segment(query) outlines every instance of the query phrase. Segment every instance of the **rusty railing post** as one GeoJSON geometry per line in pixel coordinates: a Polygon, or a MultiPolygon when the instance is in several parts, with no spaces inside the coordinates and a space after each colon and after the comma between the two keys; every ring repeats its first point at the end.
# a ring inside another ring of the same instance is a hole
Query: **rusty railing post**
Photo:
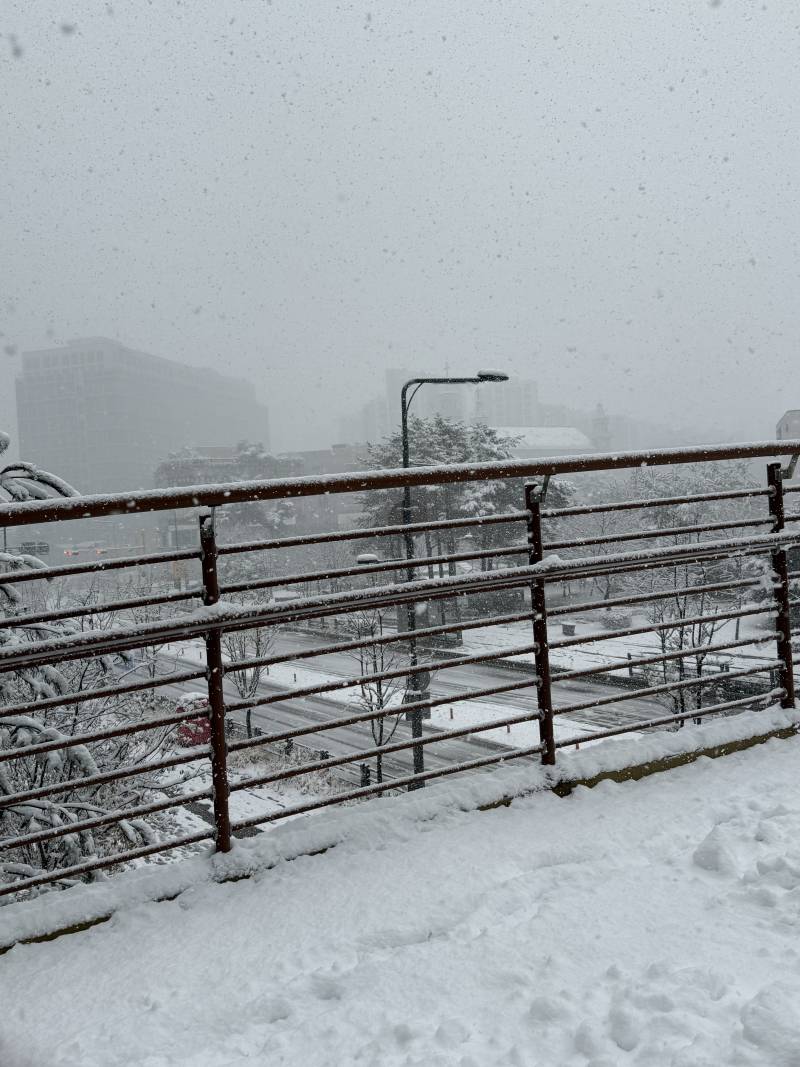
{"type": "MultiPolygon", "coordinates": [[[[544,579],[534,579],[531,584],[531,603],[537,679],[537,699],[539,711],[539,732],[542,749],[542,764],[555,765],[556,756],[554,733],[545,585],[544,579]]],[[[542,491],[540,486],[533,483],[525,485],[525,507],[527,514],[529,565],[535,565],[543,560],[543,543],[541,519],[541,507],[542,491]]]]}
{"type": "MultiPolygon", "coordinates": [[[[774,576],[774,594],[778,613],[776,621],[777,639],[777,651],[781,664],[779,671],[779,684],[784,691],[784,695],[781,699],[781,706],[785,708],[793,708],[795,704],[794,679],[792,653],[788,568],[787,551],[783,546],[772,550],[771,559],[774,576]]],[[[770,515],[773,519],[773,533],[784,530],[785,517],[782,466],[777,462],[767,465],[768,486],[771,492],[768,499],[770,515]]]]}
{"type": "MultiPolygon", "coordinates": [[[[223,686],[223,666],[220,630],[214,630],[206,633],[206,674],[208,689],[210,724],[210,738],[214,818],[216,830],[216,850],[227,853],[231,848],[231,837],[225,729],[225,710],[223,686]]],[[[203,588],[203,603],[208,606],[218,603],[220,595],[217,568],[217,551],[213,511],[205,511],[199,517],[203,588]]]]}

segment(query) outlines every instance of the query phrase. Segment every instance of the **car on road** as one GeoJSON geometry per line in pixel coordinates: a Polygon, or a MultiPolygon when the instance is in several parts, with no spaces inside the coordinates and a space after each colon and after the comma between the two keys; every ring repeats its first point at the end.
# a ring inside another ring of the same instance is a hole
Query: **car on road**
{"type": "Polygon", "coordinates": [[[177,730],[178,744],[183,747],[192,747],[207,744],[210,739],[209,701],[206,694],[196,692],[185,694],[176,705],[176,712],[186,714],[195,713],[193,717],[188,718],[180,723],[177,730]]]}

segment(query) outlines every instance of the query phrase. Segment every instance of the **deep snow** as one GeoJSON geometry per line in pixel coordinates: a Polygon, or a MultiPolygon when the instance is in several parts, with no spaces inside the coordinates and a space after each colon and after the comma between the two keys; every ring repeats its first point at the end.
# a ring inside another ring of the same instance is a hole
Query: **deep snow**
{"type": "MultiPolygon", "coordinates": [[[[335,813],[340,822],[354,817],[376,832],[354,834],[323,855],[300,858],[236,883],[199,885],[171,903],[129,905],[107,924],[45,944],[18,946],[0,960],[4,1008],[0,1021],[0,1062],[6,1067],[146,1065],[150,1067],[237,1067],[241,1064],[406,1065],[616,1067],[627,1064],[679,1067],[796,1067],[800,1062],[800,740],[792,738],[625,785],[605,784],[562,799],[543,792],[490,812],[442,811],[412,824],[401,816],[406,797],[377,803],[385,818],[370,821],[362,808],[335,813]]],[[[435,812],[432,788],[423,802],[435,812]]]]}

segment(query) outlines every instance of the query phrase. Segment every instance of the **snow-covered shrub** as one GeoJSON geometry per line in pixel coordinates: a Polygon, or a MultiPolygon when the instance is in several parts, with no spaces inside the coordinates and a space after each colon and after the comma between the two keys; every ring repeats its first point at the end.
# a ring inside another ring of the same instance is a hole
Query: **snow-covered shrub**
{"type": "MultiPolygon", "coordinates": [[[[78,703],[59,703],[68,694],[87,694],[119,682],[119,668],[138,669],[128,657],[96,657],[10,671],[0,674],[0,713],[7,709],[0,722],[0,798],[89,778],[128,765],[146,765],[174,744],[173,726],[90,742],[80,741],[81,735],[123,727],[147,717],[174,710],[171,700],[147,692],[91,698],[78,703]],[[64,744],[45,752],[32,751],[32,747],[54,742],[64,744]],[[31,703],[42,706],[13,715],[13,707],[31,703]]],[[[81,829],[79,824],[120,809],[131,809],[151,798],[153,789],[163,790],[164,782],[144,773],[130,779],[81,787],[79,783],[61,792],[0,807],[0,837],[10,839],[75,824],[75,832],[5,850],[0,856],[0,882],[11,882],[84,862],[154,841],[154,818],[123,820],[108,826],[81,829]]],[[[88,606],[100,599],[97,582],[70,593],[59,580],[3,584],[1,575],[26,570],[33,573],[45,566],[36,556],[0,552],[0,646],[7,649],[100,627],[125,624],[129,621],[104,614],[40,623],[25,621],[25,616],[58,607],[88,606]]],[[[77,495],[74,489],[58,478],[27,463],[17,463],[0,470],[0,502],[77,495]]],[[[8,447],[8,436],[0,434],[0,453],[8,447]]]]}

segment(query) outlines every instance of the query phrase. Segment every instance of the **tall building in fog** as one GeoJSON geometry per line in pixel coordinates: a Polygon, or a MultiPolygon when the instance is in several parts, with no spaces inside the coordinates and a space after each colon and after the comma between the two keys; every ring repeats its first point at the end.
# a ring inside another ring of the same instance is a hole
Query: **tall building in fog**
{"type": "MultiPolygon", "coordinates": [[[[437,415],[456,421],[465,421],[470,417],[472,402],[472,390],[468,385],[424,385],[414,399],[410,414],[426,418],[431,418],[437,415]]],[[[435,370],[425,369],[413,371],[408,369],[390,368],[385,373],[385,405],[388,427],[391,431],[399,429],[401,418],[401,392],[403,384],[412,378],[446,376],[455,372],[448,370],[435,370]]]]}
{"type": "Polygon", "coordinates": [[[476,390],[475,411],[475,420],[494,427],[534,427],[539,425],[541,416],[538,398],[537,383],[531,380],[514,378],[506,382],[493,383],[476,390]]]}
{"type": "Polygon", "coordinates": [[[16,382],[19,449],[22,458],[57,473],[83,492],[117,491],[152,486],[154,468],[171,451],[200,442],[206,445],[227,445],[245,438],[269,448],[268,410],[254,399],[251,383],[130,349],[106,338],[85,338],[54,349],[23,353],[21,373],[16,382]]]}
{"type": "MultiPolygon", "coordinates": [[[[540,424],[542,413],[536,381],[515,378],[508,382],[483,385],[453,384],[426,385],[414,394],[411,416],[430,418],[437,416],[456,421],[469,422],[475,420],[494,427],[532,427],[540,424]]],[[[405,382],[417,377],[441,377],[461,373],[445,367],[433,370],[428,369],[390,368],[385,371],[385,385],[383,394],[371,398],[355,411],[340,418],[338,425],[339,439],[350,442],[376,441],[399,429],[401,418],[401,390],[405,382]]]]}

